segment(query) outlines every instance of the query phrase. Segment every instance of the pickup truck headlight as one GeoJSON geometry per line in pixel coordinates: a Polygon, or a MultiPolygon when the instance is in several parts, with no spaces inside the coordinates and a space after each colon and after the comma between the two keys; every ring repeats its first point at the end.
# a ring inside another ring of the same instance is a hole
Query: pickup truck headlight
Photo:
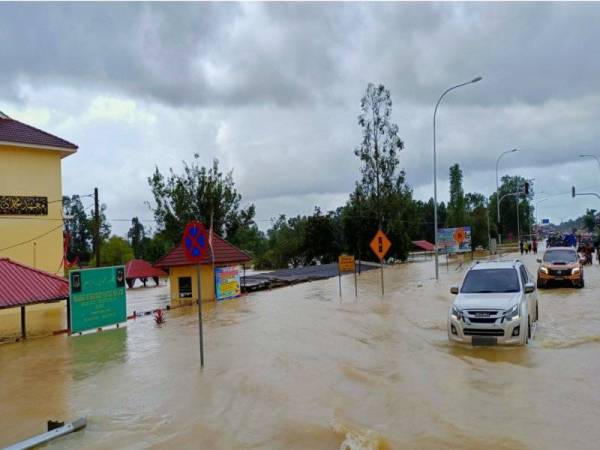
{"type": "Polygon", "coordinates": [[[577,268],[573,268],[571,272],[571,274],[578,274],[580,272],[580,268],[579,268],[575,267],[577,268]]]}
{"type": "Polygon", "coordinates": [[[539,268],[540,272],[547,274],[548,274],[548,269],[545,267],[541,267],[539,268]]]}
{"type": "Polygon", "coordinates": [[[520,316],[519,315],[519,303],[508,310],[504,312],[504,319],[507,321],[519,320],[520,316]]]}
{"type": "Polygon", "coordinates": [[[452,318],[455,320],[459,321],[463,320],[464,316],[462,310],[461,310],[457,307],[453,305],[452,308],[452,318]]]}

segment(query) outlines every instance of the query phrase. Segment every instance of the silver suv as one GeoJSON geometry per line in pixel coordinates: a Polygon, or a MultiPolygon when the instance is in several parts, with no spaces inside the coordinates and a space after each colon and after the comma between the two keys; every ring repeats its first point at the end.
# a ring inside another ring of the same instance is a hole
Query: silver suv
{"type": "Polygon", "coordinates": [[[538,304],[534,278],[521,261],[476,262],[470,266],[465,276],[461,287],[451,287],[451,294],[457,294],[448,315],[448,338],[452,342],[470,343],[474,345],[525,345],[531,337],[532,323],[538,320],[538,304]]]}

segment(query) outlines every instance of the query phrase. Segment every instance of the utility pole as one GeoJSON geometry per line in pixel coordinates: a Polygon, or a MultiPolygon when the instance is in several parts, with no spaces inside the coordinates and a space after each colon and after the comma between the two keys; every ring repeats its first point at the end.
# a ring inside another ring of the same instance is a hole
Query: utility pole
{"type": "Polygon", "coordinates": [[[94,188],[94,204],[95,208],[94,213],[94,246],[96,263],[96,267],[100,267],[100,222],[99,207],[98,188],[94,188]]]}

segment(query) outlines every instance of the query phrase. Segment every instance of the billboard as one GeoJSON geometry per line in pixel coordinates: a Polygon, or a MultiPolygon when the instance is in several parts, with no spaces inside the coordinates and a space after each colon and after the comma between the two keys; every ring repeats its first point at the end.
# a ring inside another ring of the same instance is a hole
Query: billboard
{"type": "Polygon", "coordinates": [[[466,227],[446,228],[438,229],[438,248],[445,253],[454,253],[471,252],[471,226],[464,226],[466,227]]]}
{"type": "Polygon", "coordinates": [[[242,295],[241,294],[240,275],[238,266],[229,266],[225,267],[219,267],[215,268],[215,282],[216,300],[222,300],[235,297],[242,295]]]}
{"type": "Polygon", "coordinates": [[[73,333],[94,329],[126,321],[125,266],[117,266],[71,271],[69,277],[70,293],[69,304],[71,331],[73,333]]]}

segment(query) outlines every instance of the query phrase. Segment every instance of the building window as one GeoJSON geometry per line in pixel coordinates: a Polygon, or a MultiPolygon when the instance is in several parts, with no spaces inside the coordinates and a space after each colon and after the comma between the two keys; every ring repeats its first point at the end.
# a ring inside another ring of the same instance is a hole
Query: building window
{"type": "Polygon", "coordinates": [[[191,277],[179,277],[178,280],[179,294],[179,298],[188,298],[192,297],[192,282],[191,277]]]}

